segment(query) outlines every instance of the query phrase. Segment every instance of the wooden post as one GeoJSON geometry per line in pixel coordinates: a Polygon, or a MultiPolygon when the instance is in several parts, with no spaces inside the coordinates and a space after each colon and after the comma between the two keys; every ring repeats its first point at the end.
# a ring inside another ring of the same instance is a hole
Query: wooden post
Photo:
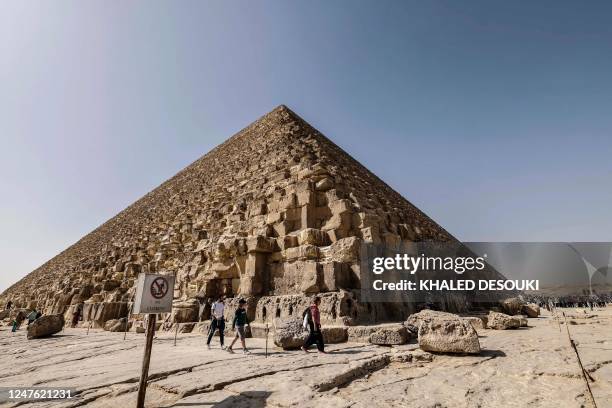
{"type": "Polygon", "coordinates": [[[146,334],[146,341],[141,374],[138,391],[137,408],[144,408],[145,399],[149,368],[154,334],[156,323],[156,314],[149,314],[148,318],[146,334]]]}
{"type": "Polygon", "coordinates": [[[176,325],[175,335],[174,340],[174,345],[176,348],[177,343],[177,339],[179,331],[179,323],[175,323],[176,325]]]}
{"type": "Polygon", "coordinates": [[[267,359],[268,355],[268,339],[269,327],[267,322],[266,324],[265,332],[266,336],[265,351],[265,356],[267,359]]]}
{"type": "Polygon", "coordinates": [[[133,307],[133,303],[131,307],[129,302],[128,301],[127,309],[126,322],[124,334],[124,342],[126,339],[128,330],[129,320],[131,314],[130,312],[133,307]]]}

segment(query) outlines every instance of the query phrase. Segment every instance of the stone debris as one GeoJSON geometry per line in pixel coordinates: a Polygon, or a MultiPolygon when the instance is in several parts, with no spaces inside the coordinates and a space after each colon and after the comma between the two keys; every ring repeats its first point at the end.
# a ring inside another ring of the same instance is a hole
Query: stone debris
{"type": "Polygon", "coordinates": [[[525,302],[515,296],[514,298],[510,298],[499,301],[503,312],[511,316],[515,315],[520,314],[525,304],[525,302]]]}
{"type": "Polygon", "coordinates": [[[64,327],[65,322],[64,320],[64,316],[60,314],[54,315],[48,315],[42,316],[30,324],[27,328],[27,336],[28,340],[41,338],[51,336],[60,332],[61,332],[64,327]]]}
{"type": "Polygon", "coordinates": [[[506,314],[491,311],[488,316],[487,328],[498,330],[515,329],[521,327],[523,318],[520,316],[510,316],[506,314]]]}
{"type": "Polygon", "coordinates": [[[457,320],[461,318],[458,315],[446,312],[424,309],[417,313],[410,315],[404,324],[414,326],[418,328],[424,322],[429,322],[435,320],[457,320]]]}
{"type": "Polygon", "coordinates": [[[411,337],[409,332],[404,326],[398,325],[399,326],[381,328],[372,333],[369,338],[369,342],[373,344],[380,345],[397,345],[406,344],[411,337]]]}
{"type": "Polygon", "coordinates": [[[530,318],[535,318],[539,317],[540,313],[540,308],[538,305],[534,304],[527,304],[522,306],[522,313],[526,315],[530,318]]]}
{"type": "Polygon", "coordinates": [[[303,329],[302,320],[289,320],[280,323],[276,328],[273,340],[275,345],[287,350],[300,348],[305,342],[308,336],[308,332],[303,329]]]}
{"type": "Polygon", "coordinates": [[[460,319],[442,319],[425,320],[419,327],[418,338],[419,347],[425,351],[447,353],[462,353],[475,354],[480,353],[480,345],[477,333],[470,322],[460,319]]]}

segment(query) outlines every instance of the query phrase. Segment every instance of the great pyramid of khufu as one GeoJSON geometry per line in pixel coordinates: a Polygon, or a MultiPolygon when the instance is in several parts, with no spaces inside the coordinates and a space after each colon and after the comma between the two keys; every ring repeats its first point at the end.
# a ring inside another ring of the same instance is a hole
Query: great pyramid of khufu
{"type": "Polygon", "coordinates": [[[404,318],[411,311],[394,304],[366,304],[359,301],[359,247],[361,242],[385,243],[392,245],[415,241],[453,241],[451,235],[340,148],[286,107],[279,106],[196,161],[5,291],[1,298],[23,308],[38,308],[45,313],[70,313],[70,308],[83,302],[85,320],[101,325],[107,320],[125,316],[135,291],[135,280],[140,272],[176,273],[175,304],[172,320],[176,322],[195,321],[198,317],[198,299],[226,294],[230,298],[246,297],[251,318],[260,322],[297,315],[313,293],[321,293],[323,321],[338,324],[352,324],[404,318]]]}

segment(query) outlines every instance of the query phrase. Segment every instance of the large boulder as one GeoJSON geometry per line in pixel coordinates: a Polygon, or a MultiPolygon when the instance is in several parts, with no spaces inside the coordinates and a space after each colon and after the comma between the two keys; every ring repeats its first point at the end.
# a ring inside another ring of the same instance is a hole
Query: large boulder
{"type": "Polygon", "coordinates": [[[520,298],[514,297],[515,298],[510,298],[500,301],[500,305],[503,312],[511,316],[514,315],[520,314],[523,306],[525,304],[520,298]]]}
{"type": "Polygon", "coordinates": [[[65,322],[63,314],[56,314],[54,315],[50,315],[42,316],[29,325],[27,329],[27,339],[33,339],[50,336],[59,332],[62,331],[65,322]]]}
{"type": "Polygon", "coordinates": [[[10,310],[2,310],[4,311],[0,311],[0,320],[3,320],[9,317],[10,314],[10,310]]]}
{"type": "Polygon", "coordinates": [[[461,318],[459,316],[451,313],[425,309],[415,314],[410,315],[404,325],[411,326],[420,327],[421,323],[425,322],[429,322],[435,320],[458,320],[461,318]]]}
{"type": "Polygon", "coordinates": [[[457,319],[453,320],[436,319],[424,322],[419,326],[418,339],[419,346],[422,350],[431,352],[454,353],[463,353],[476,354],[480,352],[480,346],[477,332],[468,321],[457,319]]]}
{"type": "Polygon", "coordinates": [[[302,324],[302,320],[288,320],[278,324],[274,336],[274,342],[276,346],[281,347],[286,350],[291,349],[295,349],[303,346],[308,336],[308,332],[303,329],[302,324]]]}
{"type": "Polygon", "coordinates": [[[348,335],[347,327],[343,326],[325,326],[321,328],[322,335],[325,343],[328,344],[342,343],[347,341],[348,335]]]}
{"type": "Polygon", "coordinates": [[[535,318],[539,316],[540,314],[540,308],[538,305],[534,304],[527,304],[522,306],[522,313],[526,315],[530,318],[535,318]]]}
{"type": "Polygon", "coordinates": [[[399,345],[407,343],[410,337],[408,330],[402,326],[398,326],[394,327],[387,327],[379,329],[370,335],[369,342],[373,344],[380,345],[399,345]]]}
{"type": "Polygon", "coordinates": [[[506,314],[495,312],[490,312],[488,316],[487,326],[492,329],[501,330],[512,329],[516,329],[521,327],[521,316],[510,316],[506,314]]]}

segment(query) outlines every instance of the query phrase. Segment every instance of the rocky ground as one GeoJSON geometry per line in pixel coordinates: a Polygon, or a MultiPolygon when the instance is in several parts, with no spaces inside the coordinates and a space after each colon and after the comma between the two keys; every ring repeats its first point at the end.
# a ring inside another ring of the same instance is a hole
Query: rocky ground
{"type": "MultiPolygon", "coordinates": [[[[479,330],[482,354],[473,356],[431,354],[419,350],[417,344],[389,347],[352,343],[329,345],[329,355],[272,349],[268,359],[264,354],[265,340],[247,339],[253,353],[246,357],[239,352],[233,355],[220,350],[216,341],[212,350],[207,350],[201,334],[180,334],[177,346],[173,345],[173,333],[160,333],[155,341],[150,373],[152,377],[147,396],[147,405],[153,407],[289,407],[568,407],[591,406],[575,354],[570,347],[565,326],[544,311],[542,318],[529,319],[529,327],[516,330],[479,330]]],[[[14,336],[6,326],[0,329],[0,386],[74,387],[79,391],[79,397],[68,402],[43,402],[21,406],[52,407],[121,407],[134,406],[144,344],[144,335],[130,332],[124,342],[123,334],[93,330],[86,336],[86,329],[66,329],[63,333],[47,339],[27,340],[23,329],[14,336]]],[[[572,337],[576,342],[584,365],[594,380],[591,385],[598,407],[612,407],[612,308],[585,312],[581,309],[566,310],[572,337]]]]}

